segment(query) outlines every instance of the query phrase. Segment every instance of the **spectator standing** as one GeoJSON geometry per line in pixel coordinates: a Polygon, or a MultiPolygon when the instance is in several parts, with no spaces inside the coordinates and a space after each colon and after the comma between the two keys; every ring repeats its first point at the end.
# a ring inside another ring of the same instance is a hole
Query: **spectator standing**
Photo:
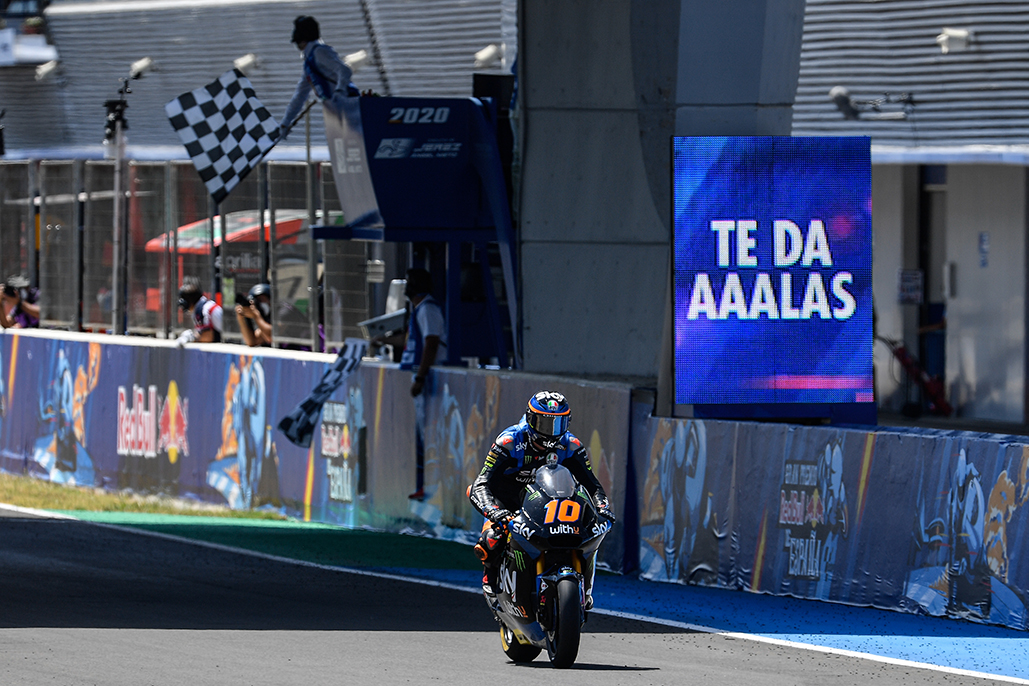
{"type": "Polygon", "coordinates": [[[11,276],[3,286],[3,291],[0,297],[0,325],[4,328],[38,328],[40,319],[40,308],[38,304],[38,290],[30,286],[28,280],[21,276],[11,276]]]}
{"type": "Polygon", "coordinates": [[[272,315],[271,311],[270,288],[269,284],[257,284],[250,289],[245,302],[236,302],[235,311],[238,325],[243,339],[248,347],[268,347],[272,345],[272,315]]]}
{"type": "Polygon", "coordinates": [[[183,311],[192,313],[194,327],[183,332],[176,341],[181,345],[191,342],[221,342],[223,327],[223,312],[221,306],[206,297],[203,293],[199,278],[194,276],[185,276],[179,291],[179,306],[183,311]]]}
{"type": "Polygon", "coordinates": [[[423,269],[408,269],[405,295],[412,304],[406,343],[401,359],[400,369],[413,370],[414,374],[410,391],[415,403],[416,423],[416,491],[408,497],[419,500],[424,499],[424,461],[425,395],[433,390],[429,371],[438,359],[446,359],[447,345],[445,320],[440,306],[431,295],[432,281],[429,272],[423,269]]]}

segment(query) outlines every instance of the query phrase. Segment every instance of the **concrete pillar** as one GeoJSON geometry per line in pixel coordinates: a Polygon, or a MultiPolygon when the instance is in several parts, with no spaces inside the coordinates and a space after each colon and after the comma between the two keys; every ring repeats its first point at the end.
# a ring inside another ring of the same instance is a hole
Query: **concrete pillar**
{"type": "Polygon", "coordinates": [[[532,371],[601,374],[661,380],[667,405],[671,369],[670,296],[671,136],[676,135],[789,135],[803,26],[804,0],[737,0],[729,4],[683,0],[521,0],[519,74],[523,127],[521,135],[523,170],[519,208],[525,368],[532,371]]]}

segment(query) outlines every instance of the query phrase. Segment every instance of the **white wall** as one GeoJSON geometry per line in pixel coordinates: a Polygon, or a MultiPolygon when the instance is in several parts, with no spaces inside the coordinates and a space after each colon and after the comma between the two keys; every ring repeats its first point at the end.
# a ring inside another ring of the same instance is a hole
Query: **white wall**
{"type": "MultiPolygon", "coordinates": [[[[877,318],[876,331],[879,337],[903,343],[917,355],[919,306],[903,305],[898,302],[899,269],[918,269],[918,234],[919,208],[918,167],[913,165],[872,165],[873,291],[877,318]]],[[[909,387],[905,373],[887,344],[877,340],[873,347],[876,384],[876,400],[881,409],[898,413],[907,402],[917,400],[917,390],[909,387]]]]}
{"type": "MultiPolygon", "coordinates": [[[[904,340],[904,325],[902,307],[898,302],[897,275],[903,264],[903,215],[905,204],[903,176],[905,168],[898,165],[877,165],[872,167],[873,287],[874,304],[877,318],[877,335],[890,340],[904,340]]],[[[877,403],[885,409],[898,410],[899,406],[896,396],[901,385],[891,349],[880,341],[873,344],[877,403]]]]}
{"type": "Polygon", "coordinates": [[[1026,168],[1016,166],[950,165],[948,169],[947,194],[947,249],[949,261],[953,263],[954,291],[947,303],[946,374],[949,397],[959,416],[1014,422],[1024,422],[1025,400],[1025,379],[1026,203],[1026,168]],[[989,246],[985,266],[981,261],[979,244],[981,232],[988,232],[989,246]]]}

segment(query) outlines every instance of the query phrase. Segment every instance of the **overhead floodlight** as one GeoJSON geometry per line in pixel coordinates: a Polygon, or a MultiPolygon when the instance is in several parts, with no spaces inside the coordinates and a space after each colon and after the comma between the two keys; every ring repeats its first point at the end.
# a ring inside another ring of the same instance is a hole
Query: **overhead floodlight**
{"type": "Polygon", "coordinates": [[[362,49],[360,50],[349,54],[344,57],[343,61],[354,73],[362,67],[369,61],[370,56],[367,50],[362,49]]]}
{"type": "Polygon", "coordinates": [[[144,75],[152,70],[154,66],[154,60],[148,56],[135,61],[130,66],[130,78],[135,80],[140,78],[144,75]]]}
{"type": "Polygon", "coordinates": [[[255,53],[249,53],[238,58],[233,61],[234,68],[247,75],[248,71],[259,66],[259,59],[255,53]]]}
{"type": "Polygon", "coordinates": [[[852,120],[860,119],[881,121],[892,120],[905,120],[914,107],[914,101],[911,93],[901,93],[897,94],[885,93],[882,98],[867,100],[858,100],[852,97],[848,89],[843,86],[835,86],[829,91],[829,96],[845,119],[852,120]],[[883,111],[883,106],[888,104],[901,105],[902,109],[887,111],[883,111]]]}
{"type": "Polygon", "coordinates": [[[495,64],[501,60],[503,56],[503,50],[498,44],[491,44],[476,52],[474,56],[475,60],[474,68],[487,68],[495,64]]]}
{"type": "Polygon", "coordinates": [[[966,29],[944,27],[942,31],[936,38],[936,42],[940,47],[942,53],[945,54],[967,50],[974,37],[972,33],[966,29]]]}
{"type": "Polygon", "coordinates": [[[35,80],[38,82],[43,82],[53,78],[57,71],[60,64],[58,60],[51,60],[36,67],[35,72],[35,80]]]}

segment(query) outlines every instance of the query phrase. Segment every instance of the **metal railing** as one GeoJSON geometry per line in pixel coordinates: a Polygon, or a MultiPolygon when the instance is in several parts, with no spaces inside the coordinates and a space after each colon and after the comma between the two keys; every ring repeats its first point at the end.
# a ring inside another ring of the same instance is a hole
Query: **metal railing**
{"type": "Polygon", "coordinates": [[[356,323],[371,316],[368,245],[362,242],[320,241],[309,251],[309,195],[319,222],[332,224],[342,219],[329,164],[315,163],[309,188],[305,163],[269,163],[243,181],[219,207],[214,207],[200,178],[188,162],[128,162],[125,168],[121,234],[123,262],[119,278],[115,278],[114,161],[35,161],[0,161],[0,279],[22,274],[40,289],[41,323],[44,327],[170,337],[191,326],[190,317],[177,308],[178,289],[185,275],[197,275],[208,294],[219,296],[224,309],[225,338],[234,341],[241,340],[234,311],[235,294],[263,281],[272,285],[274,343],[303,347],[321,348],[320,336],[313,335],[322,323],[326,349],[337,348],[345,337],[361,335],[356,323]],[[124,319],[119,323],[112,308],[114,283],[123,286],[124,319]],[[266,200],[264,241],[258,228],[262,193],[266,200]],[[320,321],[314,322],[309,302],[320,294],[320,321]]]}

